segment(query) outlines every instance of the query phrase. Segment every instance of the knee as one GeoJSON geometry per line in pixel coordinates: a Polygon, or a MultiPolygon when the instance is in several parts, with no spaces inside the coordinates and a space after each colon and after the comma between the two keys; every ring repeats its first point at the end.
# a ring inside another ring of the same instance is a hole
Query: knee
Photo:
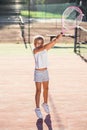
{"type": "Polygon", "coordinates": [[[36,94],[41,94],[41,89],[37,89],[39,90],[36,90],[36,94]]]}
{"type": "Polygon", "coordinates": [[[44,87],[44,92],[49,90],[49,88],[48,87],[44,87]]]}

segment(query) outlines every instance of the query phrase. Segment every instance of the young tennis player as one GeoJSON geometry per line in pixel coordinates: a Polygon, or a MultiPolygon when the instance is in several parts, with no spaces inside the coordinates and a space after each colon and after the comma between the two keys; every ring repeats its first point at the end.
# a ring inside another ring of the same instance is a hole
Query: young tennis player
{"type": "Polygon", "coordinates": [[[43,109],[44,107],[45,112],[49,114],[50,112],[48,104],[48,90],[49,80],[49,76],[47,68],[48,68],[47,52],[50,49],[57,43],[62,36],[62,33],[60,34],[53,40],[47,44],[44,44],[44,37],[42,36],[36,36],[34,39],[34,43],[35,49],[33,51],[35,60],[35,64],[34,79],[36,87],[36,92],[35,97],[36,107],[35,112],[38,118],[43,118],[40,108],[40,101],[41,87],[43,84],[43,95],[44,101],[42,105],[43,109]]]}

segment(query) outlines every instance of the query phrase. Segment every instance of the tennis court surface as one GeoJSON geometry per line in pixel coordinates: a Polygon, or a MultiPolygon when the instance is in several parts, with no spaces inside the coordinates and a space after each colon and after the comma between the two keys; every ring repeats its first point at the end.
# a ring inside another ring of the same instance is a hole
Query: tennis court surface
{"type": "MultiPolygon", "coordinates": [[[[33,80],[34,60],[30,49],[25,50],[24,46],[21,44],[0,44],[0,130],[48,130],[48,126],[50,130],[86,130],[87,126],[87,63],[82,60],[79,56],[74,53],[73,52],[73,45],[66,47],[64,44],[63,48],[61,47],[56,47],[50,50],[48,55],[49,59],[49,71],[50,75],[49,94],[49,103],[51,114],[47,116],[44,112],[42,108],[41,108],[45,121],[45,123],[43,120],[43,127],[42,124],[42,120],[37,120],[37,118],[34,111],[35,107],[34,97],[35,91],[35,86],[33,80]]],[[[41,102],[43,102],[43,97],[41,94],[41,102]]]]}

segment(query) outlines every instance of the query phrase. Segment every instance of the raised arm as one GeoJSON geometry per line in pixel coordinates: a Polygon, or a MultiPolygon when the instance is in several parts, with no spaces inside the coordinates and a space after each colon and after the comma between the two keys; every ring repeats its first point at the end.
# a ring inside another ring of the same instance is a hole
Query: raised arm
{"type": "Polygon", "coordinates": [[[33,51],[34,54],[38,52],[45,50],[44,49],[48,50],[52,48],[58,41],[59,43],[60,38],[62,37],[62,33],[58,35],[57,34],[56,38],[53,39],[55,40],[53,40],[47,44],[43,45],[42,47],[38,47],[35,49],[33,51]]]}
{"type": "Polygon", "coordinates": [[[47,44],[45,46],[44,44],[44,49],[48,50],[52,48],[58,41],[59,43],[60,38],[62,37],[62,33],[58,35],[57,34],[56,38],[53,39],[55,40],[53,40],[47,44]]]}

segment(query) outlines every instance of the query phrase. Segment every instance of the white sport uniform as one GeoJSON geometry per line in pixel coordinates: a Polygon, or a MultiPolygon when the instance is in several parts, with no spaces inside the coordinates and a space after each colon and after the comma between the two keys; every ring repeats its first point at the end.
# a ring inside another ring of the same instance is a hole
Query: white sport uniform
{"type": "Polygon", "coordinates": [[[39,52],[35,54],[34,53],[35,61],[35,66],[34,77],[34,81],[37,82],[42,82],[50,80],[49,79],[49,77],[48,70],[37,70],[35,69],[47,68],[48,64],[47,54],[47,50],[44,50],[39,52]]]}

